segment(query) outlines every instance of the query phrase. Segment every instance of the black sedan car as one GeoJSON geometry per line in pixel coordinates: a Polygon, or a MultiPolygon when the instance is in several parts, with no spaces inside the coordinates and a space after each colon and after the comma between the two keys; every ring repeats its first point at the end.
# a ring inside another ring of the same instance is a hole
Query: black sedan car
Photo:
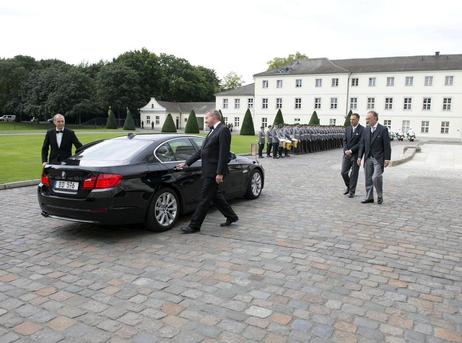
{"type": "MultiPolygon", "coordinates": [[[[192,212],[199,201],[201,184],[201,160],[186,168],[178,171],[175,166],[189,157],[201,147],[205,137],[184,135],[138,135],[130,134],[127,136],[91,143],[79,149],[76,154],[60,165],[46,165],[38,189],[38,199],[43,216],[80,222],[101,224],[105,225],[143,223],[149,230],[162,231],[173,227],[179,215],[192,212]]],[[[264,170],[257,161],[244,157],[231,154],[229,165],[230,172],[223,185],[225,197],[229,199],[241,197],[252,199],[259,198],[264,185],[264,170]]]]}

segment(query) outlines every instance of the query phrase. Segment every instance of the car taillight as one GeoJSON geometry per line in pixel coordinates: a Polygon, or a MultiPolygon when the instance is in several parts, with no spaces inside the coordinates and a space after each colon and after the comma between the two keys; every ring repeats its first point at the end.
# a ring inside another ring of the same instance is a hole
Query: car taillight
{"type": "Polygon", "coordinates": [[[41,178],[41,183],[46,186],[50,186],[49,179],[46,175],[42,175],[41,178]]]}
{"type": "Polygon", "coordinates": [[[91,178],[84,179],[82,184],[82,188],[88,190],[95,189],[99,189],[110,188],[115,187],[121,183],[122,177],[121,175],[113,174],[98,174],[100,175],[89,177],[91,178]]]}
{"type": "Polygon", "coordinates": [[[82,187],[83,189],[90,190],[95,188],[96,177],[94,176],[91,177],[83,180],[82,187]]]}

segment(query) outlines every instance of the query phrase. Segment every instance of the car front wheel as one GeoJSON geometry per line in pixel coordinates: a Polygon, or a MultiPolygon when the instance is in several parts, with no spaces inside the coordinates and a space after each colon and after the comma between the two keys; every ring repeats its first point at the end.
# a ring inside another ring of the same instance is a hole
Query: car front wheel
{"type": "Polygon", "coordinates": [[[175,224],[180,212],[180,204],[177,196],[174,191],[168,188],[162,188],[155,193],[151,202],[146,219],[145,225],[148,230],[159,232],[171,229],[175,224]]]}
{"type": "Polygon", "coordinates": [[[258,170],[256,169],[251,172],[250,176],[250,180],[247,188],[246,197],[248,199],[255,199],[259,197],[262,191],[263,185],[263,177],[262,173],[258,170]]]}

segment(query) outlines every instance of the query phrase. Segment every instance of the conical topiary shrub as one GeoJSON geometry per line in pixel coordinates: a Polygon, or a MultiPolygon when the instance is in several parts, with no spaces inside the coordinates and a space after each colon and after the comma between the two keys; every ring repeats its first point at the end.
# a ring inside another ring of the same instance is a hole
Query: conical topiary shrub
{"type": "Polygon", "coordinates": [[[275,127],[276,127],[280,124],[284,124],[284,121],[283,116],[281,110],[282,109],[278,109],[278,111],[274,120],[273,125],[275,127]]]}
{"type": "Polygon", "coordinates": [[[224,119],[221,109],[219,110],[220,116],[220,120],[223,124],[224,123],[224,119]]]}
{"type": "Polygon", "coordinates": [[[106,125],[107,130],[108,129],[117,129],[118,125],[117,126],[117,121],[113,112],[111,108],[111,106],[109,106],[108,113],[108,117],[106,125]]]}
{"type": "Polygon", "coordinates": [[[194,110],[191,110],[190,114],[187,121],[185,129],[185,133],[192,134],[200,133],[199,132],[199,128],[195,112],[194,110]]]}
{"type": "Polygon", "coordinates": [[[319,125],[320,123],[320,121],[317,115],[316,111],[314,111],[311,117],[308,125],[313,126],[319,125]]]}
{"type": "Polygon", "coordinates": [[[161,132],[166,133],[176,133],[177,131],[175,124],[172,117],[170,113],[169,113],[166,118],[162,127],[162,128],[161,132]]]}
{"type": "Polygon", "coordinates": [[[135,123],[132,115],[128,107],[127,108],[127,113],[124,124],[123,129],[126,130],[135,130],[135,123]]]}
{"type": "Polygon", "coordinates": [[[247,135],[254,136],[255,134],[254,126],[252,116],[249,108],[246,112],[245,114],[242,126],[240,131],[240,135],[247,135]]]}
{"type": "Polygon", "coordinates": [[[348,127],[350,124],[350,119],[352,114],[353,114],[352,110],[350,110],[348,114],[345,118],[344,127],[348,127]]]}

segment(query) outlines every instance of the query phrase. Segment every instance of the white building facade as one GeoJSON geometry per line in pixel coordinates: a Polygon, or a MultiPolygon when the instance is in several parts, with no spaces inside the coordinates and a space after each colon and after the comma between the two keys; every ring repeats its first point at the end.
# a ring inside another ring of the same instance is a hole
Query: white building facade
{"type": "Polygon", "coordinates": [[[204,117],[206,113],[215,109],[215,102],[173,102],[159,101],[152,97],[149,102],[143,107],[139,109],[140,115],[140,124],[142,128],[160,131],[168,114],[171,114],[177,129],[184,129],[191,111],[194,110],[198,123],[199,129],[204,130],[205,128],[204,117]]]}
{"type": "Polygon", "coordinates": [[[325,58],[307,59],[281,69],[264,72],[254,75],[254,84],[216,94],[216,107],[234,121],[242,122],[246,110],[250,103],[255,127],[271,125],[278,110],[281,109],[285,122],[307,124],[313,112],[316,111],[322,125],[343,125],[347,113],[351,110],[361,115],[361,122],[365,124],[364,118],[367,111],[374,110],[379,113],[379,121],[393,131],[406,131],[411,127],[419,138],[446,138],[462,140],[462,55],[441,55],[437,54],[430,56],[419,56],[340,60],[329,60],[325,58]],[[254,87],[253,102],[250,98],[250,87],[254,87]],[[236,108],[235,102],[239,98],[240,106],[236,108]]]}

